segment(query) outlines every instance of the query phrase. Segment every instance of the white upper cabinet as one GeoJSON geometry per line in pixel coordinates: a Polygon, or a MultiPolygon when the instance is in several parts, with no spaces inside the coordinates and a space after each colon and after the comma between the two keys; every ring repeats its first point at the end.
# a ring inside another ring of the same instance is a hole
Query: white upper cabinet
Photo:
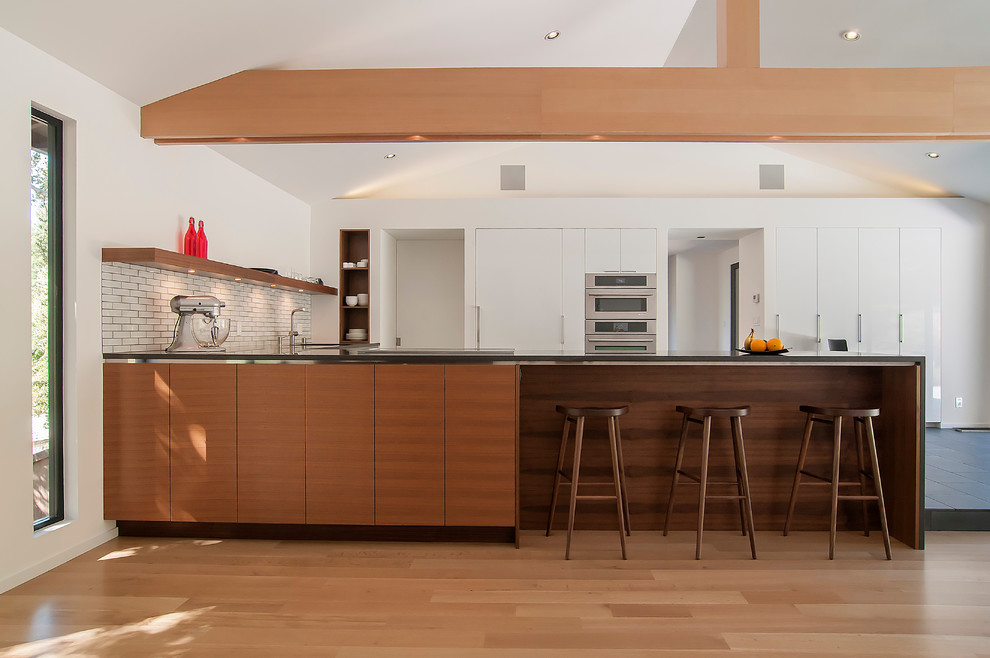
{"type": "Polygon", "coordinates": [[[657,272],[656,237],[656,229],[624,229],[586,229],[585,234],[585,260],[586,272],[592,273],[603,272],[642,272],[653,273],[657,272]]]}
{"type": "Polygon", "coordinates": [[[472,343],[482,348],[511,348],[519,350],[540,350],[583,349],[584,294],[583,229],[477,229],[476,234],[476,295],[477,333],[472,343]]]}
{"type": "Polygon", "coordinates": [[[820,352],[829,352],[828,340],[845,340],[848,351],[858,352],[859,330],[859,271],[858,228],[820,228],[817,235],[818,279],[818,311],[820,327],[820,352]]]}
{"type": "Polygon", "coordinates": [[[871,354],[899,354],[899,228],[871,228],[859,230],[859,290],[860,342],[859,351],[871,354]]]}
{"type": "Polygon", "coordinates": [[[817,228],[793,228],[777,228],[776,240],[777,244],[776,277],[777,281],[776,332],[768,328],[766,332],[768,339],[773,332],[781,339],[785,347],[792,351],[817,351],[819,338],[817,294],[818,287],[817,242],[817,228]]]}
{"type": "Polygon", "coordinates": [[[941,422],[940,351],[941,340],[940,329],[940,228],[906,228],[900,230],[900,298],[901,332],[900,355],[922,355],[926,357],[926,422],[941,422]]]}

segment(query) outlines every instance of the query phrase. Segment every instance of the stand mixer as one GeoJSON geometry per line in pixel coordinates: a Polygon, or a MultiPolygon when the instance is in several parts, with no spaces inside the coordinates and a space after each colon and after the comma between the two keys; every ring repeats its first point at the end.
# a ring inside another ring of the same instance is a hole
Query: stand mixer
{"type": "Polygon", "coordinates": [[[220,309],[226,305],[213,296],[203,295],[176,295],[170,301],[170,309],[178,315],[173,335],[173,341],[164,351],[169,352],[180,352],[201,351],[220,352],[225,351],[220,345],[225,341],[229,332],[229,322],[220,318],[220,309]]]}

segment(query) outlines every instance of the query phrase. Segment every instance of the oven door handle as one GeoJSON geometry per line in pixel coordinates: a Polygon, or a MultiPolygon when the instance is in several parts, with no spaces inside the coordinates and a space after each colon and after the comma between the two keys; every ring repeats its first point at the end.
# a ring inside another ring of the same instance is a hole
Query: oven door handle
{"type": "Polygon", "coordinates": [[[619,290],[614,292],[587,292],[587,296],[592,297],[655,297],[656,295],[655,291],[645,292],[638,292],[623,290],[619,290]]]}
{"type": "Polygon", "coordinates": [[[587,342],[623,342],[646,343],[651,343],[656,341],[652,338],[602,338],[588,337],[587,342]]]}

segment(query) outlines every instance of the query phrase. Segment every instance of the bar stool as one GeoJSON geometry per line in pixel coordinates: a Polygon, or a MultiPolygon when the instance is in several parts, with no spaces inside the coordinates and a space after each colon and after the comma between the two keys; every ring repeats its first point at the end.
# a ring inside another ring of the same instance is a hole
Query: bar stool
{"type": "Polygon", "coordinates": [[[726,499],[738,501],[743,534],[749,533],[752,558],[757,560],[752,506],[742,432],[741,417],[749,414],[751,406],[725,407],[691,407],[678,405],[675,410],[683,415],[682,426],[662,535],[667,536],[674,503],[675,492],[681,475],[700,485],[696,547],[696,560],[701,558],[705,503],[707,499],[726,499]],[[730,427],[736,477],[735,481],[708,481],[709,452],[712,418],[728,418],[730,427]],[[700,476],[681,470],[690,423],[702,424],[701,469],[700,476]],[[714,495],[707,492],[708,485],[732,485],[736,485],[737,494],[731,495],[714,495]]]}
{"type": "Polygon", "coordinates": [[[877,500],[886,555],[888,561],[892,558],[872,421],[881,411],[876,408],[856,409],[802,405],[799,410],[807,414],[807,418],[783,532],[785,537],[788,533],[800,485],[829,485],[831,490],[831,508],[829,550],[829,560],[834,559],[838,500],[858,500],[862,502],[865,535],[869,536],[867,501],[877,500]],[[812,430],[815,422],[833,426],[833,454],[831,479],[804,470],[812,430]],[[859,480],[842,482],[839,478],[842,418],[852,418],[854,422],[859,480]],[[860,486],[860,495],[839,495],[840,486],[860,486]],[[864,428],[866,445],[872,467],[870,473],[864,468],[864,428]],[[868,479],[872,479],[876,495],[867,495],[866,483],[868,479]],[[802,474],[817,480],[817,482],[802,482],[802,474]]]}
{"type": "Polygon", "coordinates": [[[563,433],[559,451],[547,525],[546,536],[550,536],[560,485],[565,484],[570,485],[570,492],[565,559],[569,559],[569,554],[575,516],[576,502],[580,500],[616,500],[617,506],[622,559],[626,559],[625,535],[629,534],[629,515],[618,417],[628,413],[629,406],[590,407],[572,407],[557,405],[556,411],[564,415],[563,433]],[[578,495],[579,479],[585,422],[586,418],[607,418],[613,478],[611,482],[592,481],[580,483],[584,486],[610,484],[614,485],[615,495],[578,495]],[[572,471],[569,475],[563,472],[565,455],[571,422],[576,426],[572,471]],[[562,482],[562,477],[568,481],[562,482]]]}

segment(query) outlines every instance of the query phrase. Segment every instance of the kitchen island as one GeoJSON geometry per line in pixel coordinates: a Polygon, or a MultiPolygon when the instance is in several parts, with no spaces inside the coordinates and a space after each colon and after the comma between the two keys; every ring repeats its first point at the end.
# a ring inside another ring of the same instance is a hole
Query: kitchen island
{"type": "MultiPolygon", "coordinates": [[[[674,405],[749,404],[753,411],[743,422],[757,532],[781,531],[805,417],[797,410],[800,404],[880,407],[876,433],[891,535],[911,547],[922,548],[924,362],[920,357],[792,354],[771,356],[710,353],[643,355],[597,355],[495,351],[342,350],[314,347],[292,355],[213,353],[180,355],[151,352],[105,354],[105,435],[107,467],[107,519],[158,523],[157,530],[196,531],[179,523],[266,526],[270,536],[311,536],[297,528],[336,526],[335,536],[369,536],[368,528],[417,530],[431,537],[518,537],[518,529],[539,529],[545,522],[561,427],[555,404],[630,404],[622,429],[633,531],[661,528],[680,425],[674,405]],[[112,481],[137,436],[165,432],[171,441],[149,448],[159,489],[134,511],[127,509],[135,487],[112,481]],[[203,444],[182,449],[205,435],[223,436],[226,466],[217,469],[226,489],[224,501],[208,513],[192,512],[202,491],[217,492],[215,476],[204,469],[203,444]],[[147,427],[148,414],[126,411],[136,386],[118,381],[137,365],[152,370],[160,390],[143,403],[157,410],[158,426],[147,427]],[[202,391],[226,390],[220,415],[204,407],[192,421],[174,409],[176,384],[202,391]],[[308,461],[328,445],[336,445],[317,466],[308,461]],[[190,488],[185,469],[199,470],[198,483],[190,488]],[[133,418],[117,423],[122,412],[133,418]]],[[[825,530],[828,523],[828,496],[803,494],[793,523],[796,530],[825,530]]],[[[583,471],[589,478],[607,474],[607,461],[596,440],[605,430],[589,423],[583,471]]],[[[614,528],[614,505],[587,503],[579,509],[577,528],[614,528]]],[[[705,528],[738,531],[738,512],[732,503],[710,505],[705,528]]],[[[712,474],[728,465],[727,429],[713,428],[712,474]]],[[[672,528],[694,529],[696,507],[687,495],[678,498],[672,528]]],[[[862,528],[859,504],[847,503],[840,509],[840,528],[862,528]]],[[[829,440],[822,436],[808,459],[812,470],[830,460],[829,440]]]]}

